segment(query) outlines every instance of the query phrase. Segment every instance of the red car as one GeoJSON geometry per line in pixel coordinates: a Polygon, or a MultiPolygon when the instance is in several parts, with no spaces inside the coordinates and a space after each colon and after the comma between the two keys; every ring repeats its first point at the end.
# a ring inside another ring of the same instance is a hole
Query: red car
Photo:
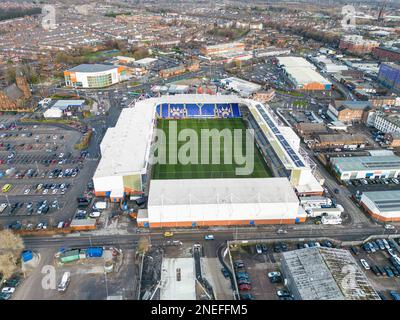
{"type": "Polygon", "coordinates": [[[251,285],[247,284],[243,284],[239,285],[239,290],[244,291],[252,290],[251,289],[251,285]]]}

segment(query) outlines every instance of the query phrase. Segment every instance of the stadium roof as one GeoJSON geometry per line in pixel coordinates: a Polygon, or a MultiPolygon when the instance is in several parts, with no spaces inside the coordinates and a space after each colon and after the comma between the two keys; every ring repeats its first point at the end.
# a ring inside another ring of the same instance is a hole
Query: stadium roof
{"type": "Polygon", "coordinates": [[[118,66],[102,64],[82,64],[68,70],[68,71],[73,72],[80,72],[84,73],[97,72],[101,72],[110,70],[118,68],[118,66]]]}
{"type": "Polygon", "coordinates": [[[296,167],[294,168],[306,167],[306,164],[304,160],[299,154],[289,143],[286,138],[282,133],[265,106],[258,102],[251,100],[246,100],[249,104],[250,111],[255,115],[256,120],[259,124],[265,135],[268,139],[275,152],[286,167],[296,167]]]}
{"type": "Polygon", "coordinates": [[[94,176],[101,177],[136,173],[140,172],[145,168],[149,152],[155,108],[153,103],[158,99],[148,99],[136,103],[134,108],[124,108],[121,113],[117,123],[115,127],[108,129],[100,145],[102,156],[94,176]]]}
{"type": "Polygon", "coordinates": [[[387,190],[385,191],[379,191],[363,192],[363,196],[369,198],[381,212],[385,212],[400,211],[400,190],[387,190]]]}
{"type": "Polygon", "coordinates": [[[330,160],[332,164],[338,168],[341,172],[348,171],[363,171],[386,170],[400,170],[400,157],[396,156],[362,156],[360,157],[335,157],[330,160]]]}
{"type": "Polygon", "coordinates": [[[299,299],[306,300],[380,300],[379,296],[370,283],[368,279],[360,268],[355,260],[347,250],[317,247],[312,247],[283,253],[283,261],[282,265],[285,275],[289,280],[290,286],[294,287],[294,291],[299,299]],[[352,270],[354,282],[349,285],[345,278],[350,271],[345,272],[342,270],[352,270]]]}
{"type": "Polygon", "coordinates": [[[151,180],[148,206],[181,205],[216,204],[263,203],[298,203],[298,199],[292,187],[287,178],[243,178],[239,179],[184,179],[162,180],[151,180]]]}

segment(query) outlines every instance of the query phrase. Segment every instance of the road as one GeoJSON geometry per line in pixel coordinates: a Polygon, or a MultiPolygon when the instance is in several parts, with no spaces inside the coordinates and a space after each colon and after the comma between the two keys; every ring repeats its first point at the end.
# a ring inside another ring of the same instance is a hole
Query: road
{"type": "MultiPolygon", "coordinates": [[[[383,235],[385,230],[380,226],[334,226],[312,225],[292,225],[284,227],[288,233],[282,234],[278,234],[275,226],[244,228],[238,228],[207,230],[174,230],[173,240],[197,242],[204,242],[204,236],[211,233],[214,235],[215,241],[207,241],[207,243],[218,243],[230,240],[263,239],[285,239],[316,238],[327,237],[342,240],[361,240],[371,235],[383,235]]],[[[24,237],[25,247],[32,249],[58,246],[59,247],[106,245],[117,245],[122,246],[136,244],[141,237],[149,237],[153,244],[162,244],[165,240],[162,233],[158,231],[142,231],[140,232],[122,235],[93,235],[89,233],[73,234],[66,236],[40,237],[24,237]]]]}

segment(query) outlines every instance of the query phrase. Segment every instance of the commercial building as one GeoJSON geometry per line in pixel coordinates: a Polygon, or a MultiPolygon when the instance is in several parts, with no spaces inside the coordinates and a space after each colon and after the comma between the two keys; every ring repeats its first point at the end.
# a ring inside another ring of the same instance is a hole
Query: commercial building
{"type": "Polygon", "coordinates": [[[385,133],[396,133],[394,132],[400,133],[400,116],[393,114],[389,115],[384,113],[376,112],[373,124],[374,127],[379,130],[385,133]]]}
{"type": "Polygon", "coordinates": [[[278,57],[277,59],[279,64],[283,69],[288,78],[293,84],[296,89],[301,90],[315,90],[319,91],[324,90],[331,90],[332,84],[326,79],[322,76],[316,71],[316,67],[303,58],[301,57],[278,57]]]}
{"type": "Polygon", "coordinates": [[[244,43],[240,42],[233,42],[231,43],[226,43],[208,46],[205,46],[200,49],[200,53],[207,56],[218,56],[226,54],[231,53],[243,52],[245,50],[245,46],[244,43]]]}
{"type": "Polygon", "coordinates": [[[349,69],[346,65],[335,63],[324,55],[319,55],[319,56],[312,58],[325,72],[330,73],[338,73],[342,71],[346,71],[349,69]]]}
{"type": "Polygon", "coordinates": [[[379,71],[378,78],[384,85],[393,90],[400,93],[400,64],[390,63],[382,63],[380,66],[379,71]]]}
{"type": "Polygon", "coordinates": [[[169,180],[151,180],[150,187],[147,216],[139,214],[137,219],[139,226],[147,226],[151,228],[172,227],[197,227],[227,225],[253,225],[264,224],[295,223],[304,222],[306,217],[304,211],[299,210],[299,201],[292,187],[287,178],[241,178],[237,179],[191,179],[169,180]]]}
{"type": "Polygon", "coordinates": [[[392,155],[390,156],[372,156],[350,157],[335,157],[330,159],[332,167],[335,172],[341,180],[357,179],[370,178],[368,179],[379,178],[391,178],[398,177],[400,173],[400,157],[392,155]]]}
{"type": "Polygon", "coordinates": [[[145,58],[138,60],[135,61],[134,64],[141,67],[148,67],[152,64],[156,62],[159,59],[148,57],[146,58],[145,58]]]}
{"type": "Polygon", "coordinates": [[[360,203],[365,210],[374,218],[380,221],[386,222],[393,221],[400,221],[400,190],[388,190],[384,191],[379,191],[363,192],[361,196],[360,203]]]}
{"type": "Polygon", "coordinates": [[[163,78],[168,78],[174,76],[176,76],[182,74],[186,72],[194,72],[199,70],[200,68],[200,64],[197,62],[193,62],[193,63],[185,65],[182,65],[166,69],[160,70],[159,75],[163,78]]]}
{"type": "Polygon", "coordinates": [[[88,88],[102,88],[107,87],[125,80],[129,79],[128,69],[124,66],[120,66],[100,64],[83,64],[68,70],[64,72],[65,83],[67,87],[88,88]]]}
{"type": "Polygon", "coordinates": [[[299,249],[282,253],[282,261],[281,268],[288,287],[296,300],[380,300],[379,296],[371,284],[366,276],[348,250],[318,247],[299,249]],[[342,270],[352,270],[352,280],[350,284],[346,279],[349,273],[342,270]]]}
{"type": "Polygon", "coordinates": [[[261,89],[261,85],[244,80],[235,77],[231,77],[229,78],[221,79],[220,82],[224,85],[227,90],[231,90],[237,93],[239,93],[240,96],[244,97],[248,97],[254,93],[261,89]]]}
{"type": "Polygon", "coordinates": [[[384,61],[399,62],[400,62],[400,50],[399,48],[391,47],[383,47],[379,46],[381,47],[375,47],[372,52],[374,57],[384,61]]]}
{"type": "Polygon", "coordinates": [[[329,104],[327,115],[332,119],[336,121],[340,121],[344,123],[362,122],[364,118],[365,111],[372,109],[372,104],[367,101],[347,101],[335,100],[334,102],[329,104]]]}
{"type": "Polygon", "coordinates": [[[324,123],[320,123],[302,122],[304,123],[299,123],[296,125],[296,129],[300,136],[304,138],[305,139],[312,138],[317,135],[320,134],[328,133],[328,129],[326,125],[324,123]]]}
{"type": "Polygon", "coordinates": [[[371,53],[374,48],[379,46],[379,42],[371,40],[367,40],[362,37],[364,36],[356,35],[344,35],[340,41],[339,45],[339,49],[344,50],[350,53],[359,54],[366,54],[371,53]]]}
{"type": "Polygon", "coordinates": [[[367,143],[367,139],[365,135],[361,134],[350,134],[342,133],[340,134],[320,134],[317,138],[317,143],[313,144],[313,148],[323,149],[332,148],[340,148],[351,149],[364,148],[366,143],[367,143]]]}

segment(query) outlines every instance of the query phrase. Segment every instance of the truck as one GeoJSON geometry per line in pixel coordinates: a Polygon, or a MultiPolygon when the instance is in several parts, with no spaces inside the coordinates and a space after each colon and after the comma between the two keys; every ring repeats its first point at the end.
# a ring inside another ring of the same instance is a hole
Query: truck
{"type": "Polygon", "coordinates": [[[67,288],[70,282],[70,272],[64,272],[64,273],[60,282],[58,286],[58,291],[60,292],[64,292],[67,288]]]}
{"type": "Polygon", "coordinates": [[[107,209],[108,205],[107,206],[107,202],[103,201],[99,201],[95,203],[94,202],[93,209],[94,210],[102,210],[107,209]]]}

